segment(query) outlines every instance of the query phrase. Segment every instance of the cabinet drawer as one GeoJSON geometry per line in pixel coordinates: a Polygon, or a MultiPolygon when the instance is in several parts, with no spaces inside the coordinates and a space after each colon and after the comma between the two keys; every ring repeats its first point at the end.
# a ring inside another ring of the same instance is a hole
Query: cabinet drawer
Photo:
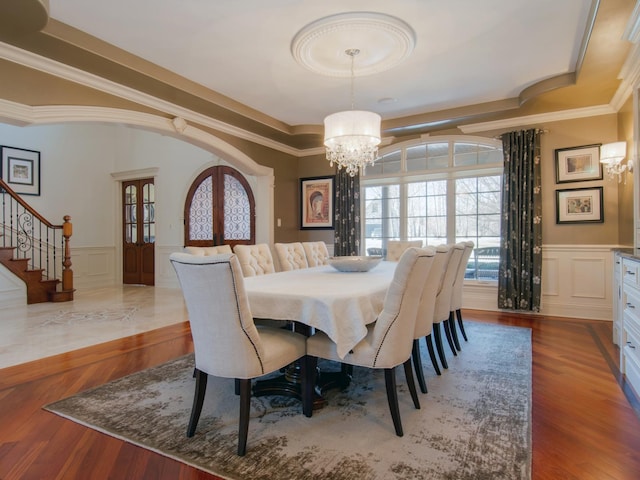
{"type": "Polygon", "coordinates": [[[625,376],[628,382],[632,387],[636,394],[640,395],[640,362],[632,355],[627,355],[629,347],[628,346],[624,348],[625,354],[625,376]]]}
{"type": "Polygon", "coordinates": [[[625,258],[624,257],[622,265],[622,274],[624,283],[633,287],[638,288],[640,285],[638,278],[640,274],[640,265],[638,262],[625,258]]]}
{"type": "Polygon", "coordinates": [[[625,322],[625,341],[626,343],[624,349],[626,355],[634,357],[636,362],[640,365],[640,327],[637,323],[629,322],[625,322]]]}
{"type": "Polygon", "coordinates": [[[640,293],[634,289],[625,286],[623,296],[623,315],[625,324],[630,323],[637,325],[640,329],[640,293]]]}

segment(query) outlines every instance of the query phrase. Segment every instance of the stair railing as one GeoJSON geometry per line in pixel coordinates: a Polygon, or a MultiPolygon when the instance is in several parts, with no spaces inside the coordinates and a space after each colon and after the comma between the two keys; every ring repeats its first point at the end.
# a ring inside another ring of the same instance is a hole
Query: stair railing
{"type": "Polygon", "coordinates": [[[73,275],[69,244],[72,231],[71,217],[67,215],[63,216],[63,225],[54,225],[36,211],[19,195],[0,178],[1,218],[0,244],[4,247],[15,247],[14,258],[29,258],[29,269],[39,269],[43,271],[43,278],[51,280],[55,279],[61,281],[63,291],[73,291],[73,275]]]}

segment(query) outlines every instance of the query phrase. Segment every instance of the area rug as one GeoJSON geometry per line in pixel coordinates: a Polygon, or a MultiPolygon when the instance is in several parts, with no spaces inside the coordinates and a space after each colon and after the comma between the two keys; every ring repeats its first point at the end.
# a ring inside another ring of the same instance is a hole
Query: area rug
{"type": "Polygon", "coordinates": [[[188,439],[185,434],[194,393],[193,356],[189,355],[148,370],[131,375],[47,406],[47,410],[97,430],[151,450],[227,479],[327,479],[331,480],[446,479],[529,479],[531,475],[531,331],[523,328],[465,322],[469,342],[462,342],[462,351],[454,358],[448,350],[449,368],[437,377],[424,351],[423,358],[429,393],[420,395],[421,409],[415,409],[409,395],[402,368],[397,369],[400,409],[404,430],[403,438],[395,435],[386,397],[383,372],[355,367],[351,385],[345,390],[326,393],[327,406],[307,418],[302,414],[300,401],[280,396],[252,398],[247,454],[243,457],[236,456],[239,397],[234,394],[234,380],[210,378],[202,414],[195,436],[188,439]]]}

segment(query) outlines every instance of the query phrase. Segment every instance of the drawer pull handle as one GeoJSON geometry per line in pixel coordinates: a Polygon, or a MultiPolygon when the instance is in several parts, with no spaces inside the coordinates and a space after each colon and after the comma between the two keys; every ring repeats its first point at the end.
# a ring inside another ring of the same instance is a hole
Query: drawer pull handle
{"type": "Polygon", "coordinates": [[[627,303],[626,306],[631,309],[635,309],[635,305],[631,303],[627,303]]]}
{"type": "Polygon", "coordinates": [[[626,274],[631,275],[635,275],[635,272],[630,271],[626,271],[626,274]]]}

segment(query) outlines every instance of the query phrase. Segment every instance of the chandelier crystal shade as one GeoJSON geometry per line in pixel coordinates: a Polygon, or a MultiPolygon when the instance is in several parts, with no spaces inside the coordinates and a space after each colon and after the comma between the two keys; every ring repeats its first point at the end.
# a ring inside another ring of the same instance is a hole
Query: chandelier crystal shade
{"type": "Polygon", "coordinates": [[[339,170],[344,168],[351,177],[359,173],[369,164],[373,164],[377,157],[378,147],[381,141],[380,133],[381,117],[377,113],[359,110],[354,110],[354,93],[353,89],[354,75],[353,61],[355,56],[359,53],[359,49],[349,49],[344,52],[351,57],[351,96],[352,110],[339,112],[327,116],[324,120],[325,133],[324,138],[324,144],[326,148],[326,156],[332,167],[335,163],[339,170]]]}
{"type": "Polygon", "coordinates": [[[373,112],[356,110],[333,113],[324,119],[326,156],[332,167],[335,163],[338,169],[345,168],[349,175],[353,176],[368,164],[373,164],[377,157],[378,147],[380,143],[380,132],[381,116],[373,112]]]}

